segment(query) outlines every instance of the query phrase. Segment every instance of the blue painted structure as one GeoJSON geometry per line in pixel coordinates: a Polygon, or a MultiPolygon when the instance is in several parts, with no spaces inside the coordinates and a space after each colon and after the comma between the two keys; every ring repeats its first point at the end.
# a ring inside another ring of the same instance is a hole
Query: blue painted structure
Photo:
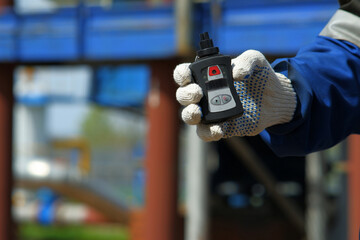
{"type": "Polygon", "coordinates": [[[58,200],[59,196],[49,188],[42,188],[38,190],[37,195],[39,199],[37,220],[38,220],[40,224],[44,225],[48,225],[52,224],[55,220],[56,208],[56,201],[58,200]]]}
{"type": "MultiPolygon", "coordinates": [[[[127,3],[111,8],[92,7],[62,8],[50,13],[24,14],[16,16],[10,9],[0,13],[0,61],[12,61],[17,60],[21,62],[40,61],[94,60],[124,60],[137,59],[141,60],[173,57],[177,55],[177,39],[175,26],[176,20],[173,6],[150,7],[144,4],[127,3]]],[[[210,31],[215,42],[220,47],[222,54],[237,55],[248,49],[255,49],[274,56],[295,54],[299,48],[312,40],[321,30],[338,7],[336,0],[302,0],[258,0],[248,1],[226,0],[219,5],[221,14],[213,17],[211,9],[215,6],[208,4],[195,4],[194,17],[194,47],[197,43],[198,33],[204,31],[210,31]]],[[[142,105],[148,88],[149,73],[146,67],[127,66],[116,68],[106,67],[98,69],[96,84],[99,88],[94,96],[94,100],[104,105],[121,106],[142,105]]]]}
{"type": "Polygon", "coordinates": [[[47,96],[20,96],[22,97],[15,96],[16,102],[23,104],[23,105],[37,107],[44,106],[50,102],[50,98],[47,96]]]}
{"type": "Polygon", "coordinates": [[[4,9],[0,14],[0,61],[11,61],[15,60],[16,56],[16,39],[17,23],[17,19],[15,15],[11,9],[4,9]]]}
{"type": "Polygon", "coordinates": [[[150,8],[143,5],[132,5],[126,8],[115,8],[111,9],[97,8],[93,8],[89,9],[85,22],[84,35],[84,54],[86,59],[138,59],[163,58],[175,56],[177,52],[174,11],[172,7],[164,7],[150,8]]]}
{"type": "Polygon", "coordinates": [[[324,3],[325,4],[333,4],[337,2],[333,0],[258,0],[246,1],[230,0],[226,0],[222,2],[224,7],[229,8],[236,8],[253,7],[260,8],[258,7],[279,6],[286,6],[297,5],[302,4],[302,5],[306,4],[307,5],[320,4],[324,3]]]}
{"type": "Polygon", "coordinates": [[[93,100],[97,103],[105,106],[126,107],[132,107],[143,106],[149,89],[150,75],[150,68],[146,65],[122,65],[113,67],[109,66],[100,67],[97,71],[94,86],[93,100]]]}
{"type": "Polygon", "coordinates": [[[242,1],[231,1],[227,0],[222,6],[222,11],[221,18],[217,21],[213,22],[211,31],[215,34],[215,40],[223,54],[237,55],[248,49],[257,49],[265,54],[276,55],[290,55],[295,54],[300,47],[312,41],[320,32],[327,22],[338,8],[337,2],[325,0],[310,3],[288,0],[288,4],[279,4],[280,1],[276,1],[272,4],[268,1],[257,1],[249,3],[242,1]],[[253,5],[257,2],[263,2],[263,5],[253,5]]]}
{"type": "MultiPolygon", "coordinates": [[[[55,61],[89,59],[94,60],[103,60],[152,59],[173,57],[177,55],[177,39],[175,25],[175,15],[173,6],[150,7],[143,4],[131,4],[127,3],[111,8],[92,7],[62,8],[50,13],[25,14],[17,16],[10,11],[0,12],[0,61],[12,61],[16,59],[22,61],[55,61]]],[[[220,17],[212,16],[210,4],[195,4],[194,19],[194,47],[197,43],[198,33],[202,31],[209,31],[222,52],[226,54],[236,55],[247,49],[256,49],[270,55],[287,55],[294,54],[303,45],[310,41],[319,33],[338,6],[336,0],[305,0],[301,1],[293,0],[262,0],[246,1],[226,0],[220,6],[220,17]]]]}
{"type": "Polygon", "coordinates": [[[79,14],[77,8],[62,8],[52,13],[43,13],[19,15],[19,19],[18,56],[21,61],[50,61],[73,60],[80,58],[80,35],[79,14]]]}

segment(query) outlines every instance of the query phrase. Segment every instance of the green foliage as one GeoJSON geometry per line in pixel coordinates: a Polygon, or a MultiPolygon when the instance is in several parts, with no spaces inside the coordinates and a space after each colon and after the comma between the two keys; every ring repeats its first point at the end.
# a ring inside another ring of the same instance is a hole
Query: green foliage
{"type": "Polygon", "coordinates": [[[37,224],[31,223],[25,224],[19,224],[19,239],[22,240],[125,240],[129,239],[128,228],[114,225],[61,225],[42,226],[37,224]]]}
{"type": "Polygon", "coordinates": [[[88,115],[82,124],[81,129],[81,134],[90,144],[91,148],[116,148],[120,146],[128,146],[134,143],[135,140],[133,135],[130,133],[115,127],[110,121],[106,109],[97,106],[93,106],[90,111],[88,115]]]}
{"type": "Polygon", "coordinates": [[[69,6],[78,4],[81,1],[77,0],[49,0],[47,1],[54,2],[56,5],[61,6],[69,6]]]}

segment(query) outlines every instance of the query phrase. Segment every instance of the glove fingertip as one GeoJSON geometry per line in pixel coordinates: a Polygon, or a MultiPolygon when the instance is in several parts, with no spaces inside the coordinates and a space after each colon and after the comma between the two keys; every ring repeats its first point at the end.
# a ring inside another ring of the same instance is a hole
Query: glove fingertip
{"type": "Polygon", "coordinates": [[[248,62],[244,61],[239,57],[232,59],[232,68],[233,78],[237,80],[245,79],[249,77],[251,74],[251,67],[248,62]]]}
{"type": "Polygon", "coordinates": [[[177,65],[173,73],[173,77],[176,83],[180,86],[184,86],[190,83],[191,81],[191,72],[189,67],[190,63],[184,63],[177,65]]]}
{"type": "Polygon", "coordinates": [[[198,125],[197,126],[197,133],[200,138],[205,142],[216,141],[220,140],[224,135],[223,131],[219,125],[212,125],[200,124],[198,125]]]}
{"type": "Polygon", "coordinates": [[[233,74],[233,78],[237,80],[244,80],[248,79],[251,75],[254,69],[255,68],[259,66],[264,66],[267,62],[267,61],[264,55],[260,52],[259,51],[250,49],[244,52],[240,55],[232,60],[233,74]]]}
{"type": "Polygon", "coordinates": [[[184,109],[182,112],[182,118],[185,123],[191,125],[195,125],[199,123],[200,123],[202,114],[199,105],[195,104],[191,104],[185,108],[184,109]]]}
{"type": "Polygon", "coordinates": [[[222,137],[223,139],[224,134],[222,128],[221,129],[220,125],[214,125],[210,127],[211,135],[212,135],[213,141],[217,141],[221,139],[222,137]]]}
{"type": "Polygon", "coordinates": [[[194,103],[198,103],[201,99],[203,97],[203,93],[202,90],[199,85],[195,84],[190,84],[188,85],[183,87],[179,87],[176,92],[176,98],[178,102],[182,105],[186,106],[194,103]]]}

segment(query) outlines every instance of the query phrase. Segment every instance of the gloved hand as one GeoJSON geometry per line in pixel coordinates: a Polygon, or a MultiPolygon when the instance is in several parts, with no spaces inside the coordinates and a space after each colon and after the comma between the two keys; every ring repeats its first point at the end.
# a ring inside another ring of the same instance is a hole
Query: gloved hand
{"type": "Polygon", "coordinates": [[[290,80],[280,73],[275,73],[266,59],[260,52],[253,50],[249,50],[232,60],[232,68],[234,81],[234,85],[239,96],[244,109],[244,114],[238,118],[215,124],[200,124],[202,112],[198,104],[204,93],[198,84],[191,82],[191,73],[189,67],[190,63],[184,63],[177,66],[174,71],[174,80],[180,86],[177,90],[176,97],[179,103],[186,106],[182,112],[182,118],[185,123],[193,125],[197,125],[197,133],[199,137],[205,141],[215,141],[234,136],[253,136],[258,134],[266,128],[275,125],[291,121],[296,107],[296,95],[290,80]]]}

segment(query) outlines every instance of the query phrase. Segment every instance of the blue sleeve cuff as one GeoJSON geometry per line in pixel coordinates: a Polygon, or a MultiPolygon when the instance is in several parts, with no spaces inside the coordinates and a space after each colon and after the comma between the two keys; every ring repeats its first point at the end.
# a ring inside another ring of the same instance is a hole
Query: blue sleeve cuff
{"type": "Polygon", "coordinates": [[[360,133],[360,49],[355,45],[345,41],[337,40],[328,37],[318,36],[313,43],[301,49],[295,58],[291,58],[279,59],[272,64],[275,71],[283,74],[291,80],[298,99],[296,110],[293,119],[288,123],[278,125],[270,127],[263,131],[260,135],[263,139],[278,156],[302,156],[308,153],[325,149],[330,147],[338,143],[352,133],[360,133]]]}

